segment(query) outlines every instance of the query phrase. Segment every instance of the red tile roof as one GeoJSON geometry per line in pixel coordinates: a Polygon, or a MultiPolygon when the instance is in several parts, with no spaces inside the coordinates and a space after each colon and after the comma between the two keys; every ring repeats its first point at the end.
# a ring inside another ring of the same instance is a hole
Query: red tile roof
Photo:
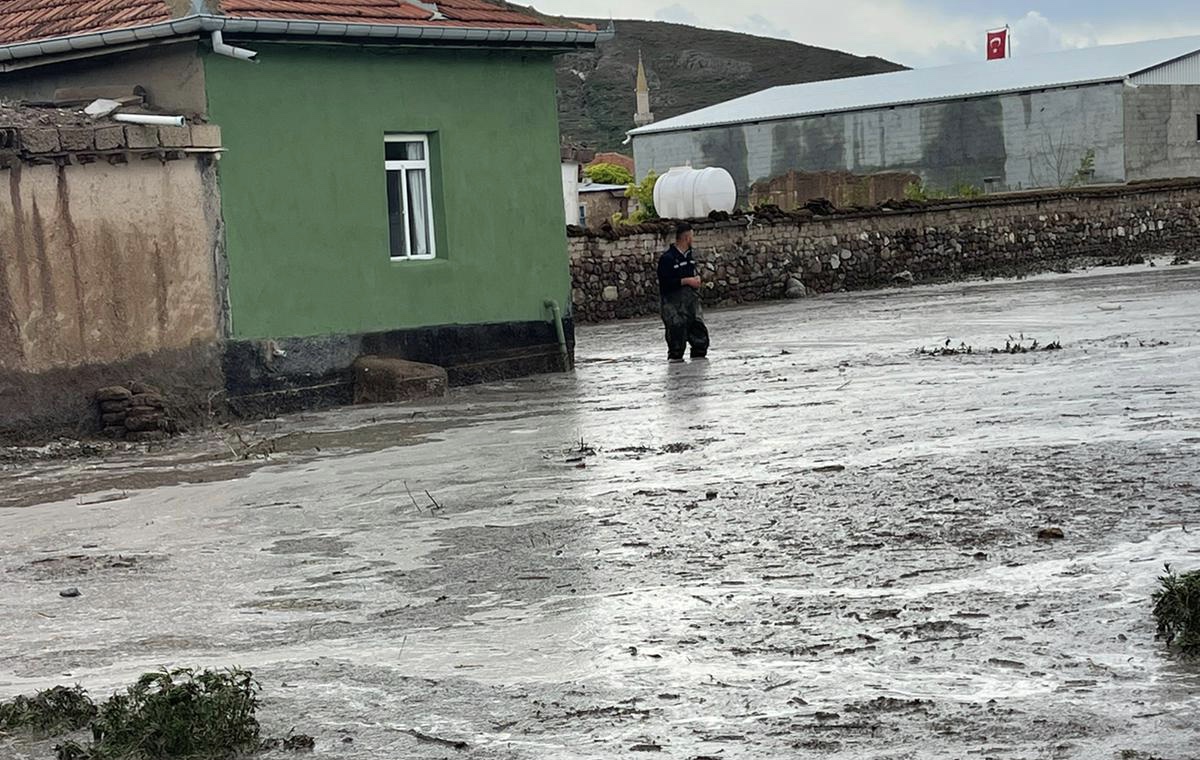
{"type": "Polygon", "coordinates": [[[610,152],[598,153],[590,165],[605,163],[620,166],[632,173],[635,171],[634,159],[623,154],[610,152]]]}
{"type": "Polygon", "coordinates": [[[431,10],[403,0],[220,0],[220,7],[226,15],[237,17],[343,22],[350,23],[520,28],[549,26],[539,18],[486,0],[441,0],[435,4],[445,20],[431,20],[431,10]]]}
{"type": "Polygon", "coordinates": [[[164,0],[4,0],[0,5],[0,44],[8,44],[38,39],[71,35],[83,32],[100,31],[136,26],[169,20],[170,13],[164,0]]]}
{"type": "MultiPolygon", "coordinates": [[[[560,26],[558,22],[499,0],[441,0],[418,3],[407,0],[218,0],[214,4],[222,15],[237,18],[323,21],[349,23],[414,26],[445,26],[479,28],[542,28],[560,26]],[[434,20],[428,6],[435,4],[443,19],[434,20]]],[[[0,0],[0,45],[77,34],[126,28],[169,20],[171,15],[165,0],[0,0]]]]}

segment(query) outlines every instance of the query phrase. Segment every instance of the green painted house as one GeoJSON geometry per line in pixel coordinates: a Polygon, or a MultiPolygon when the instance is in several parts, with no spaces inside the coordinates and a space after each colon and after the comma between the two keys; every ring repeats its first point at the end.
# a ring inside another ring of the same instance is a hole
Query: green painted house
{"type": "Polygon", "coordinates": [[[563,218],[553,56],[596,43],[605,33],[486,0],[295,0],[22,0],[15,11],[0,9],[0,98],[50,101],[69,93],[99,94],[137,89],[155,112],[220,127],[221,150],[215,167],[221,226],[213,254],[224,382],[230,399],[277,409],[310,404],[314,393],[346,401],[348,369],[358,355],[379,354],[443,365],[457,383],[566,368],[574,349],[570,309],[570,280],[563,218]]]}

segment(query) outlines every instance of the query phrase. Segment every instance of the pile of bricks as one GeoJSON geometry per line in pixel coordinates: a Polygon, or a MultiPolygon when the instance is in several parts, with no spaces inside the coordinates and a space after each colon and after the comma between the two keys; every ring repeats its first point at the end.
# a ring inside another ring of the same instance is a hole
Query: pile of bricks
{"type": "Polygon", "coordinates": [[[168,412],[165,398],[160,390],[152,386],[135,382],[126,386],[112,386],[99,389],[95,395],[103,435],[109,438],[134,442],[160,441],[166,439],[176,428],[168,412]]]}

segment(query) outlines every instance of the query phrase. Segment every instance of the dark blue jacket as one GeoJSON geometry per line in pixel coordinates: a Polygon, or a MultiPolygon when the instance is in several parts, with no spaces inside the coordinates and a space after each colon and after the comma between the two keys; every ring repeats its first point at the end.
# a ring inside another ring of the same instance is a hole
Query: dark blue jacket
{"type": "Polygon", "coordinates": [[[658,277],[661,294],[664,298],[678,292],[684,288],[681,281],[687,278],[695,277],[697,273],[697,267],[690,248],[686,253],[679,251],[673,244],[661,257],[658,266],[658,277]]]}

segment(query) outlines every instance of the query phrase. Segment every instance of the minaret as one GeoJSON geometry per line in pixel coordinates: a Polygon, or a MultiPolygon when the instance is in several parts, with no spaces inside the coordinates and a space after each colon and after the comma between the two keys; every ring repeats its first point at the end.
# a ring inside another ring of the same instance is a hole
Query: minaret
{"type": "Polygon", "coordinates": [[[637,105],[637,112],[634,117],[635,124],[638,128],[655,122],[654,115],[650,109],[650,96],[648,82],[643,64],[642,55],[639,50],[636,91],[637,105]]]}

